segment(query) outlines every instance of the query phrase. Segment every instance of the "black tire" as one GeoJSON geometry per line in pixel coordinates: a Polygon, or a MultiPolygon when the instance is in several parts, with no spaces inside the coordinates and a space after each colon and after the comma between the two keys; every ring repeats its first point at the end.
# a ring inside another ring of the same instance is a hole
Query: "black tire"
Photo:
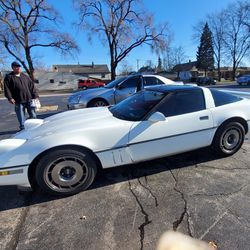
{"type": "Polygon", "coordinates": [[[212,149],[217,153],[220,155],[224,156],[228,156],[232,155],[238,151],[241,147],[244,141],[245,134],[245,130],[242,124],[238,122],[230,122],[223,124],[221,127],[220,126],[216,132],[212,145],[212,149]]]}
{"type": "Polygon", "coordinates": [[[106,101],[102,99],[95,99],[91,101],[88,105],[88,107],[97,107],[108,106],[108,105],[107,101],[106,101]]]}
{"type": "Polygon", "coordinates": [[[35,176],[36,176],[36,180],[41,189],[46,192],[53,195],[60,195],[66,196],[75,194],[79,192],[87,189],[92,183],[96,175],[97,169],[96,163],[91,154],[86,151],[82,152],[76,150],[70,149],[60,149],[51,151],[40,159],[37,166],[35,176]]]}

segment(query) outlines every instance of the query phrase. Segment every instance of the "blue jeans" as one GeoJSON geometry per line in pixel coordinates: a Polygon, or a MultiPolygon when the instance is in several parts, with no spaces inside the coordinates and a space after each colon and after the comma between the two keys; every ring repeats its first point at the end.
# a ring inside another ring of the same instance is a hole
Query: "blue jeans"
{"type": "Polygon", "coordinates": [[[24,129],[25,115],[25,110],[26,108],[29,115],[29,118],[36,118],[35,108],[33,108],[30,106],[30,102],[25,102],[27,103],[16,103],[15,106],[15,110],[20,126],[19,126],[21,130],[24,129]]]}

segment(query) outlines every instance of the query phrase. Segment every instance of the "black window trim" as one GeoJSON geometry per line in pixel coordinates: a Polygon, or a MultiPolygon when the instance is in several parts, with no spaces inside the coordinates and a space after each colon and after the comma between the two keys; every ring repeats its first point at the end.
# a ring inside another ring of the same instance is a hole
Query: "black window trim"
{"type": "MultiPolygon", "coordinates": [[[[202,94],[203,101],[204,105],[204,109],[197,111],[181,114],[180,115],[188,114],[198,112],[203,110],[207,110],[205,97],[204,92],[202,89],[189,89],[187,90],[180,90],[167,92],[165,93],[165,97],[156,105],[141,119],[144,120],[148,120],[151,115],[157,111],[158,106],[160,106],[164,101],[165,103],[166,98],[167,98],[171,95],[173,95],[177,93],[184,92],[188,92],[197,91],[197,90],[201,92],[202,94]]],[[[180,116],[178,115],[173,115],[175,116],[171,116],[171,117],[180,116]]],[[[167,119],[169,117],[167,117],[163,114],[167,119]]]]}
{"type": "MultiPolygon", "coordinates": [[[[122,86],[125,82],[130,80],[138,78],[136,79],[140,79],[140,77],[138,76],[132,76],[134,77],[127,78],[125,79],[117,85],[119,89],[121,85],[122,86]]],[[[127,87],[121,87],[124,88],[129,88],[127,87]]],[[[137,87],[136,85],[135,88],[137,87]]],[[[131,88],[133,87],[128,87],[131,88]]]]}

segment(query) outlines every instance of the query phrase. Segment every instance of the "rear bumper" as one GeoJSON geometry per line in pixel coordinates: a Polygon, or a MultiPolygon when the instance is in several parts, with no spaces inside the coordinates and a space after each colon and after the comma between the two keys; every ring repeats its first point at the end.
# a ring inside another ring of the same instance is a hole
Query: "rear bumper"
{"type": "Polygon", "coordinates": [[[23,165],[21,166],[1,168],[0,169],[0,186],[9,185],[16,185],[21,186],[30,187],[30,185],[28,177],[28,165],[23,165]]]}
{"type": "Polygon", "coordinates": [[[239,86],[240,85],[248,85],[248,81],[244,81],[240,82],[241,81],[237,82],[239,86]]]}

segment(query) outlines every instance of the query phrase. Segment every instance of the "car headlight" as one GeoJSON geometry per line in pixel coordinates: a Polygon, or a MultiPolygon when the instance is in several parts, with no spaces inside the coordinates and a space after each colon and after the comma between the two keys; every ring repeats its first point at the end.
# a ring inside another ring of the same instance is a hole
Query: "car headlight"
{"type": "Polygon", "coordinates": [[[81,94],[77,95],[75,95],[70,97],[69,99],[69,103],[79,103],[81,96],[81,94]]]}

